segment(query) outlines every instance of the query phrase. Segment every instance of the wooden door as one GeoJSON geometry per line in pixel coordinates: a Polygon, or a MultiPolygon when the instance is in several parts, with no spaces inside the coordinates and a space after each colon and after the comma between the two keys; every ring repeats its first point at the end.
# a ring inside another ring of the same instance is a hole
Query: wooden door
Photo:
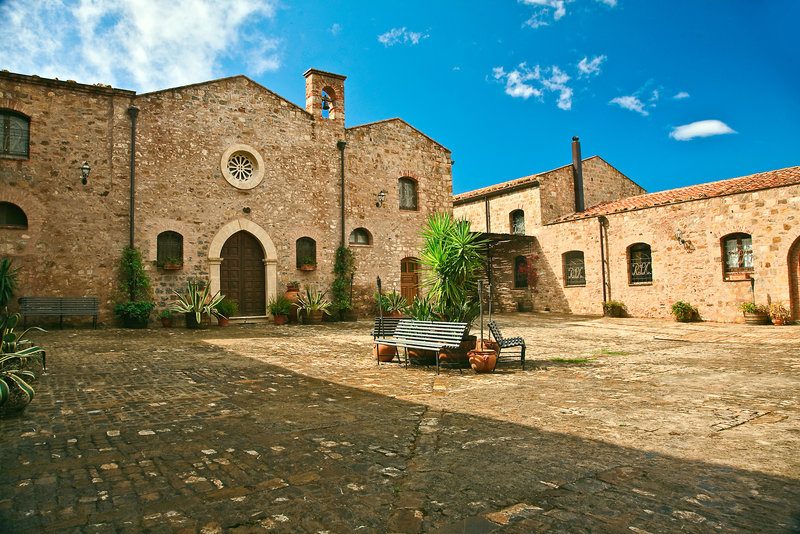
{"type": "Polygon", "coordinates": [[[791,246],[788,256],[789,279],[790,301],[790,307],[792,320],[800,320],[800,237],[791,246]]]}
{"type": "Polygon", "coordinates": [[[401,296],[405,298],[409,304],[412,304],[418,294],[419,280],[419,263],[417,259],[408,257],[401,260],[401,296]]]}
{"type": "Polygon", "coordinates": [[[240,231],[229,238],[223,247],[221,252],[222,262],[220,269],[220,292],[237,303],[239,316],[257,316],[266,315],[265,290],[266,290],[265,277],[264,255],[260,243],[251,233],[240,231]]]}

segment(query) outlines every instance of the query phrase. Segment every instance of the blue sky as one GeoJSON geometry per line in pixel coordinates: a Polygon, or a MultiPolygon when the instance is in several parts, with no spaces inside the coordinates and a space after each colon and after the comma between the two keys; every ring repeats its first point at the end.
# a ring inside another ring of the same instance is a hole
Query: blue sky
{"type": "Polygon", "coordinates": [[[800,16],[800,0],[496,0],[489,2],[406,1],[399,3],[365,1],[145,0],[0,0],[0,67],[15,72],[97,83],[144,92],[243,73],[293,102],[304,107],[304,70],[313,67],[346,75],[346,121],[348,126],[399,116],[453,151],[453,192],[458,193],[562,166],[571,161],[571,136],[580,135],[584,157],[598,154],[650,192],[800,164],[800,52],[795,25],[800,16]]]}

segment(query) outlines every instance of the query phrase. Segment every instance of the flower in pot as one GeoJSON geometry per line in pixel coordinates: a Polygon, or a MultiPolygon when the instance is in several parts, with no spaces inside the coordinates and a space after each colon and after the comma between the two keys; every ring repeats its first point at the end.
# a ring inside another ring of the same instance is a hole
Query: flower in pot
{"type": "Polygon", "coordinates": [[[743,302],[739,304],[739,310],[743,312],[745,323],[751,325],[765,325],[770,323],[769,311],[770,311],[768,307],[764,305],[758,305],[753,302],[743,302]]]}
{"type": "Polygon", "coordinates": [[[610,300],[602,303],[604,315],[612,317],[622,317],[625,309],[624,303],[620,301],[610,300]]]}
{"type": "Polygon", "coordinates": [[[128,301],[130,302],[119,303],[114,307],[115,315],[123,321],[123,325],[127,328],[132,328],[136,329],[147,328],[150,314],[155,306],[154,302],[140,301],[128,301]]]}
{"type": "Polygon", "coordinates": [[[226,297],[222,299],[216,307],[214,314],[218,317],[219,326],[228,326],[230,318],[238,313],[238,306],[236,302],[226,297]]]}
{"type": "Polygon", "coordinates": [[[287,323],[289,318],[289,314],[292,309],[293,302],[284,296],[272,297],[268,304],[269,311],[273,316],[274,325],[283,325],[287,323]]]}
{"type": "Polygon", "coordinates": [[[170,309],[173,311],[186,314],[186,318],[187,328],[201,328],[203,316],[217,315],[216,310],[218,305],[225,297],[218,292],[211,296],[210,289],[209,285],[203,282],[195,282],[189,281],[187,284],[187,292],[183,295],[174,290],[173,292],[177,298],[176,304],[170,309]]]}
{"type": "Polygon", "coordinates": [[[311,271],[316,269],[316,261],[313,257],[309,256],[301,257],[299,261],[300,267],[299,265],[300,270],[311,271]]]}
{"type": "Polygon", "coordinates": [[[772,321],[774,325],[778,326],[790,323],[791,321],[791,313],[789,309],[781,302],[777,302],[769,305],[769,314],[772,321]]]}
{"type": "Polygon", "coordinates": [[[677,321],[682,322],[691,322],[698,314],[697,309],[687,302],[679,301],[673,303],[671,307],[672,313],[677,321]]]}
{"type": "Polygon", "coordinates": [[[172,326],[172,317],[170,309],[164,309],[159,313],[159,317],[161,321],[163,327],[168,328],[172,326]]]}
{"type": "Polygon", "coordinates": [[[299,305],[298,315],[304,315],[307,322],[312,324],[321,323],[323,314],[329,314],[331,305],[330,301],[326,297],[326,292],[318,292],[317,290],[307,287],[304,295],[301,293],[298,298],[298,307],[299,305]]]}

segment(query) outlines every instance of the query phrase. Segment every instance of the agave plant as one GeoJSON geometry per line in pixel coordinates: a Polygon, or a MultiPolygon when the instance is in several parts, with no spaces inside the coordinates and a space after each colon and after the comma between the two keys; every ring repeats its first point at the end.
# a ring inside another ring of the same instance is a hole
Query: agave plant
{"type": "Polygon", "coordinates": [[[306,313],[314,311],[321,311],[326,314],[330,315],[331,302],[327,299],[325,291],[321,292],[311,288],[307,287],[304,296],[302,293],[298,295],[298,306],[300,310],[306,311],[306,313]]]}
{"type": "Polygon", "coordinates": [[[426,296],[417,296],[414,301],[408,309],[408,313],[413,319],[421,321],[432,321],[438,318],[434,310],[434,304],[431,299],[426,296]]]}
{"type": "Polygon", "coordinates": [[[20,319],[20,315],[17,313],[0,317],[0,405],[5,404],[11,394],[13,388],[17,387],[23,396],[22,407],[33,401],[34,390],[30,383],[37,378],[32,371],[22,368],[24,362],[37,357],[41,357],[42,369],[46,369],[45,353],[44,349],[38,346],[26,346],[31,343],[23,337],[31,330],[45,331],[37,327],[32,327],[18,333],[13,331],[20,319]]]}
{"type": "Polygon", "coordinates": [[[195,313],[196,323],[200,323],[203,314],[219,316],[217,309],[218,304],[226,297],[218,292],[211,296],[209,285],[201,282],[195,282],[189,281],[187,291],[185,295],[173,291],[178,300],[170,310],[181,313],[195,313]]]}
{"type": "Polygon", "coordinates": [[[384,313],[390,314],[396,312],[405,313],[408,307],[407,299],[395,291],[383,294],[375,294],[376,301],[378,301],[384,313]]]}
{"type": "Polygon", "coordinates": [[[17,287],[17,278],[20,267],[12,268],[12,260],[3,257],[0,261],[0,308],[5,308],[12,297],[17,287]]]}

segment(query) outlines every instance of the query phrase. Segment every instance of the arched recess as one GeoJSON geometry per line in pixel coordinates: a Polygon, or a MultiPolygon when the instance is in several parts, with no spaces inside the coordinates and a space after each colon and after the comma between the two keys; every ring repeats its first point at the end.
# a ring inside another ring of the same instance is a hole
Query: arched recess
{"type": "Polygon", "coordinates": [[[275,245],[267,232],[257,224],[247,219],[237,219],[226,224],[219,230],[210,243],[208,255],[211,292],[220,291],[220,268],[222,261],[221,255],[222,249],[229,238],[240,231],[245,231],[253,235],[260,244],[264,253],[265,285],[265,303],[277,296],[277,253],[275,245]]]}
{"type": "Polygon", "coordinates": [[[789,249],[788,258],[790,301],[791,311],[793,320],[800,320],[800,237],[798,237],[789,249]]]}

